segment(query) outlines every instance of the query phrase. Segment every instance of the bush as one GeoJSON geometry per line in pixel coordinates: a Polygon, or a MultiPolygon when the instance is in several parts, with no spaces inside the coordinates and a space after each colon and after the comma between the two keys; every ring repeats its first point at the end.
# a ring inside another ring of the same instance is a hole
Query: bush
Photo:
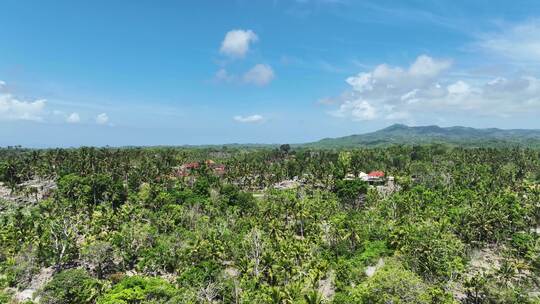
{"type": "Polygon", "coordinates": [[[241,191],[235,186],[227,184],[222,187],[221,191],[221,195],[222,195],[225,201],[228,206],[236,206],[240,208],[240,210],[245,211],[250,210],[256,205],[253,197],[251,193],[241,191]]]}
{"type": "Polygon", "coordinates": [[[53,278],[43,289],[39,294],[42,297],[40,303],[45,304],[67,304],[72,303],[77,304],[94,303],[96,298],[98,297],[104,287],[99,281],[94,279],[83,269],[68,269],[56,274],[53,278]]]}
{"type": "Polygon", "coordinates": [[[25,289],[30,283],[34,275],[39,271],[39,267],[36,255],[29,246],[27,248],[16,255],[15,258],[11,258],[7,260],[5,265],[6,280],[9,286],[25,289]]]}
{"type": "Polygon", "coordinates": [[[182,286],[188,287],[193,286],[201,286],[207,283],[207,282],[216,281],[221,271],[220,266],[216,263],[212,261],[203,261],[191,267],[187,267],[180,275],[177,280],[177,283],[182,286]]]}
{"type": "Polygon", "coordinates": [[[169,283],[162,279],[134,276],[124,278],[124,279],[101,297],[97,302],[99,304],[120,304],[143,303],[177,303],[177,300],[180,296],[180,292],[169,283]]]}
{"type": "Polygon", "coordinates": [[[516,251],[516,252],[519,256],[524,257],[529,254],[533,252],[535,247],[536,241],[536,236],[530,233],[523,232],[519,232],[515,234],[513,234],[511,242],[512,246],[516,251]]]}
{"type": "Polygon", "coordinates": [[[351,297],[352,303],[359,303],[382,304],[391,303],[395,304],[406,303],[415,303],[419,304],[426,303],[432,303],[432,298],[428,292],[428,287],[419,276],[412,272],[405,269],[399,262],[392,260],[387,260],[385,266],[376,271],[374,275],[352,290],[351,297]]]}
{"type": "Polygon", "coordinates": [[[335,192],[341,202],[348,205],[351,204],[356,204],[359,200],[361,194],[366,194],[368,188],[366,183],[361,180],[356,179],[352,180],[341,180],[337,181],[334,188],[334,192],[335,192]]]}
{"type": "Polygon", "coordinates": [[[424,223],[416,223],[409,225],[398,231],[394,238],[394,243],[411,269],[430,280],[441,281],[450,279],[454,277],[463,270],[464,266],[463,258],[465,246],[460,239],[450,232],[445,230],[443,226],[436,222],[428,222],[424,223]]]}
{"type": "Polygon", "coordinates": [[[87,266],[87,268],[91,269],[96,276],[101,279],[106,275],[112,272],[115,267],[113,259],[114,258],[112,245],[108,242],[102,241],[95,241],[95,242],[88,244],[82,248],[81,253],[81,257],[84,262],[87,266]]]}
{"type": "Polygon", "coordinates": [[[366,278],[365,271],[366,266],[376,264],[378,259],[390,253],[390,252],[383,241],[377,241],[373,242],[365,242],[363,252],[349,259],[341,258],[337,261],[335,268],[336,272],[336,288],[339,290],[344,290],[352,285],[358,284],[359,283],[366,278]]]}
{"type": "Polygon", "coordinates": [[[10,303],[12,296],[12,295],[4,291],[0,290],[0,303],[10,303]]]}

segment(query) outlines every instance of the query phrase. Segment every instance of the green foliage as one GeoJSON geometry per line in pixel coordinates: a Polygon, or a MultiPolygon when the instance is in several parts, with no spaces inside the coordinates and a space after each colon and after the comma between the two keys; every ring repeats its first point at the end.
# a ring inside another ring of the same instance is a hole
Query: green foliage
{"type": "Polygon", "coordinates": [[[185,287],[194,286],[202,286],[206,283],[216,281],[221,273],[221,267],[216,263],[212,261],[205,261],[201,263],[187,268],[181,273],[177,279],[178,284],[185,287]]]}
{"type": "Polygon", "coordinates": [[[33,278],[39,270],[39,266],[35,251],[31,247],[27,247],[22,251],[17,254],[14,258],[9,258],[4,264],[5,279],[8,285],[14,287],[20,288],[24,288],[28,286],[33,278]]]}
{"type": "Polygon", "coordinates": [[[84,261],[88,268],[92,269],[95,274],[99,279],[103,279],[105,275],[113,272],[115,267],[113,259],[114,259],[114,254],[112,245],[108,242],[104,241],[97,241],[87,244],[81,250],[81,259],[84,261]]]}
{"type": "Polygon", "coordinates": [[[10,303],[12,298],[12,294],[4,291],[2,290],[0,290],[0,304],[6,304],[10,303]]]}
{"type": "Polygon", "coordinates": [[[436,126],[426,126],[410,127],[400,124],[396,124],[374,132],[369,133],[336,138],[327,138],[314,143],[306,144],[310,147],[327,148],[375,147],[379,147],[395,145],[425,145],[439,143],[450,145],[472,147],[506,147],[519,145],[533,147],[539,147],[540,143],[540,133],[536,130],[512,130],[490,129],[477,129],[462,127],[455,127],[443,128],[436,126]]]}
{"type": "Polygon", "coordinates": [[[51,281],[46,285],[40,293],[41,298],[40,303],[49,304],[66,304],[71,303],[76,304],[94,303],[96,299],[102,291],[103,287],[102,283],[92,278],[87,272],[82,269],[70,269],[62,271],[55,275],[51,281]]]}
{"type": "Polygon", "coordinates": [[[334,187],[334,191],[342,203],[349,205],[356,203],[360,200],[360,196],[367,193],[367,183],[359,179],[355,179],[351,180],[340,180],[336,181],[336,183],[334,187]]]}
{"type": "Polygon", "coordinates": [[[511,243],[516,252],[519,256],[523,257],[534,254],[535,248],[537,243],[540,239],[538,236],[531,233],[522,232],[518,232],[512,236],[511,243]]]}
{"type": "Polygon", "coordinates": [[[419,276],[410,271],[405,269],[398,261],[387,260],[386,264],[371,277],[364,282],[353,289],[351,293],[351,303],[371,303],[375,304],[379,303],[383,304],[388,303],[432,303],[432,297],[428,291],[428,287],[419,276]]]}
{"type": "Polygon", "coordinates": [[[443,281],[453,279],[464,269],[464,258],[465,246],[458,238],[438,222],[424,222],[411,224],[397,231],[393,243],[410,267],[425,278],[429,280],[434,280],[443,281]]]}
{"type": "Polygon", "coordinates": [[[284,145],[280,145],[279,150],[284,153],[288,153],[289,152],[291,148],[289,144],[282,144],[284,145]]]}
{"type": "Polygon", "coordinates": [[[488,148],[468,149],[436,145],[419,145],[366,149],[333,150],[240,148],[155,148],[97,149],[93,148],[40,150],[0,149],[0,171],[5,187],[13,187],[18,198],[0,202],[0,288],[28,286],[44,268],[62,269],[41,293],[53,303],[321,303],[455,303],[453,292],[465,295],[464,303],[529,303],[537,285],[540,272],[540,239],[534,229],[540,226],[540,187],[536,178],[540,169],[540,151],[512,148],[488,148]],[[359,180],[344,180],[345,174],[381,170],[394,177],[397,187],[375,188],[359,180]],[[39,187],[28,186],[41,179],[54,180],[59,187],[36,202],[39,187]],[[286,190],[273,189],[276,183],[289,179],[297,181],[298,187],[286,190]],[[487,263],[470,252],[490,253],[486,259],[498,262],[487,263]],[[198,162],[199,168],[184,170],[184,164],[198,162]]]}
{"type": "Polygon", "coordinates": [[[195,194],[205,197],[209,196],[210,184],[207,178],[200,178],[198,179],[197,179],[193,187],[193,190],[195,194]]]}
{"type": "Polygon", "coordinates": [[[242,191],[237,187],[227,184],[222,187],[220,192],[228,207],[229,206],[234,206],[239,208],[244,212],[249,211],[255,207],[255,201],[252,194],[242,191]]]}
{"type": "Polygon", "coordinates": [[[377,264],[379,259],[391,253],[391,252],[386,246],[385,242],[381,241],[376,241],[372,242],[366,241],[363,245],[364,250],[349,258],[344,258],[346,257],[339,258],[335,266],[336,276],[336,286],[337,290],[345,290],[362,282],[366,278],[365,271],[366,267],[368,266],[377,264]]]}
{"type": "Polygon", "coordinates": [[[147,278],[135,276],[125,278],[110,290],[103,295],[97,302],[97,304],[126,304],[149,303],[168,303],[172,304],[177,302],[178,297],[180,297],[179,291],[166,281],[156,278],[147,278]]]}

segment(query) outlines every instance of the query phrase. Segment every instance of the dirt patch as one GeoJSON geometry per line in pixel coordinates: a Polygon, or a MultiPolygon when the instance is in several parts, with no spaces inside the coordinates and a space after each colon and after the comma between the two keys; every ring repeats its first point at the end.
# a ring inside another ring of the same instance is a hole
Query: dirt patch
{"type": "Polygon", "coordinates": [[[333,270],[330,270],[327,274],[325,278],[320,280],[319,281],[318,291],[326,301],[331,301],[334,296],[335,292],[335,287],[334,283],[335,277],[333,270]]]}
{"type": "Polygon", "coordinates": [[[371,266],[366,267],[365,272],[366,276],[371,277],[375,274],[376,271],[384,266],[384,261],[381,257],[376,264],[377,265],[371,266]]]}
{"type": "Polygon", "coordinates": [[[36,296],[36,292],[42,289],[51,279],[55,272],[53,267],[48,267],[46,268],[42,268],[37,276],[35,276],[31,282],[29,287],[23,290],[19,291],[14,294],[14,299],[19,302],[24,302],[30,300],[35,300],[39,303],[39,297],[35,299],[33,298],[36,296]]]}
{"type": "Polygon", "coordinates": [[[503,252],[504,248],[499,247],[495,246],[492,246],[481,249],[474,250],[471,254],[468,271],[467,271],[466,275],[473,276],[481,273],[486,274],[492,274],[499,270],[502,264],[504,257],[499,253],[503,252]]]}

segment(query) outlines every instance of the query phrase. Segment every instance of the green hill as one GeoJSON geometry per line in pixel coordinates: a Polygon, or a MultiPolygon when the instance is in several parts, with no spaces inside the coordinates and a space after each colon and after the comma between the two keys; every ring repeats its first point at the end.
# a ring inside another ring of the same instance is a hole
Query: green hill
{"type": "Polygon", "coordinates": [[[306,146],[328,148],[366,146],[370,147],[381,146],[385,146],[398,144],[407,145],[429,144],[438,143],[471,147],[489,147],[512,146],[540,147],[540,130],[515,129],[507,130],[494,128],[484,129],[478,129],[467,127],[458,126],[450,127],[440,127],[435,125],[410,127],[402,124],[395,124],[385,128],[374,132],[335,138],[326,138],[319,141],[307,144],[306,146]]]}

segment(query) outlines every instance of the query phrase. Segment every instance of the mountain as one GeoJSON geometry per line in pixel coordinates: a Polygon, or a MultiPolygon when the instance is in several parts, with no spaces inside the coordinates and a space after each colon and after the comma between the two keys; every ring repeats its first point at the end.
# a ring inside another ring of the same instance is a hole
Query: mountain
{"type": "Polygon", "coordinates": [[[418,126],[412,127],[401,124],[395,124],[385,128],[374,132],[335,138],[326,138],[319,141],[307,144],[307,146],[324,148],[353,147],[364,146],[369,147],[395,145],[395,144],[410,145],[442,143],[445,144],[470,147],[484,147],[517,146],[540,147],[540,130],[514,129],[509,130],[493,128],[485,129],[478,129],[467,127],[458,126],[450,127],[440,127],[435,125],[427,126],[418,126]]]}

